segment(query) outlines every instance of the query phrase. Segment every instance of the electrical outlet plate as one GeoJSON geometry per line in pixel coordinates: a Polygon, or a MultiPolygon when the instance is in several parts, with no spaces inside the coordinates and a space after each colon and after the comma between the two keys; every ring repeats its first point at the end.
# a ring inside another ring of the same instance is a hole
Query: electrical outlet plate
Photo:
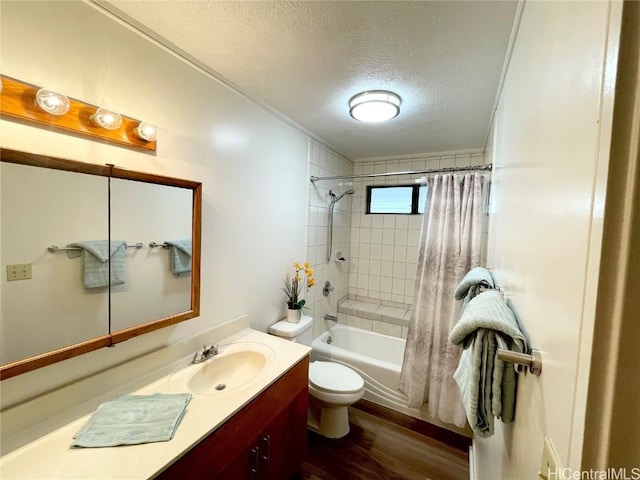
{"type": "Polygon", "coordinates": [[[544,480],[549,480],[549,478],[557,478],[557,472],[559,472],[561,468],[560,462],[554,448],[550,438],[545,435],[539,474],[539,479],[544,480]],[[550,475],[551,471],[555,473],[555,477],[550,475]]]}
{"type": "Polygon", "coordinates": [[[29,263],[25,264],[19,264],[7,265],[7,281],[26,280],[32,278],[32,265],[29,263]]]}

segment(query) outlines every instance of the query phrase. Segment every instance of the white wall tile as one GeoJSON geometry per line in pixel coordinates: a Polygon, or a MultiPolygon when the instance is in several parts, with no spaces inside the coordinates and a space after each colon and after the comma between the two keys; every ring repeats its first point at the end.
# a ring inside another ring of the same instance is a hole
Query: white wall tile
{"type": "Polygon", "coordinates": [[[381,275],[387,277],[392,277],[393,275],[393,267],[394,263],[395,262],[391,261],[382,260],[381,263],[381,275]]]}
{"type": "Polygon", "coordinates": [[[347,325],[362,329],[371,331],[372,329],[373,321],[368,319],[361,318],[356,316],[347,316],[347,325]]]}
{"type": "Polygon", "coordinates": [[[399,262],[397,261],[393,263],[393,275],[392,275],[394,278],[405,279],[406,266],[406,262],[399,262]]]}
{"type": "Polygon", "coordinates": [[[402,327],[398,325],[391,324],[380,321],[372,321],[372,327],[373,331],[381,334],[388,335],[400,338],[402,334],[402,327]]]}
{"type": "Polygon", "coordinates": [[[384,220],[383,228],[388,229],[395,229],[396,215],[390,215],[386,214],[382,216],[384,220]]]}
{"type": "Polygon", "coordinates": [[[408,235],[408,231],[406,230],[400,230],[396,229],[395,231],[394,240],[394,245],[401,246],[407,246],[408,235]]]}
{"type": "Polygon", "coordinates": [[[383,229],[379,228],[372,228],[371,230],[370,243],[373,244],[381,245],[382,244],[383,236],[383,229]]]}
{"type": "MultiPolygon", "coordinates": [[[[393,281],[391,277],[389,276],[383,276],[381,277],[380,286],[380,290],[381,292],[391,294],[393,290],[393,281]]],[[[381,298],[383,298],[382,295],[381,298]]]]}
{"type": "Polygon", "coordinates": [[[407,247],[403,246],[394,246],[394,261],[403,262],[407,261],[406,260],[407,252],[407,247]]]}
{"type": "MultiPolygon", "coordinates": [[[[381,275],[381,261],[379,260],[371,259],[369,265],[369,271],[370,275],[381,275]]],[[[415,279],[415,274],[414,277],[415,279]]]]}
{"type": "MultiPolygon", "coordinates": [[[[404,279],[394,278],[392,280],[392,294],[404,295],[404,279]]],[[[397,301],[401,301],[403,300],[399,300],[397,301]]]]}
{"type": "MultiPolygon", "coordinates": [[[[354,180],[353,187],[357,192],[352,201],[350,239],[351,258],[358,258],[359,265],[351,265],[350,270],[351,275],[350,294],[355,290],[360,297],[368,295],[384,301],[402,303],[411,303],[413,299],[420,235],[423,219],[422,215],[364,215],[366,189],[366,185],[382,185],[407,184],[423,175],[407,175],[354,180]],[[362,271],[362,259],[368,262],[362,271]],[[367,276],[366,287],[363,278],[357,275],[367,276]]],[[[422,170],[481,164],[485,162],[484,154],[477,153],[434,155],[420,155],[413,158],[390,159],[383,161],[372,161],[356,164],[353,168],[353,173],[382,173],[399,171],[422,170]]],[[[483,239],[486,244],[486,228],[485,224],[483,239]]]]}
{"type": "Polygon", "coordinates": [[[383,229],[382,244],[385,245],[394,245],[395,233],[394,229],[383,229]]]}
{"type": "Polygon", "coordinates": [[[408,225],[410,216],[408,215],[397,215],[395,221],[395,228],[398,229],[408,229],[408,225]]]}

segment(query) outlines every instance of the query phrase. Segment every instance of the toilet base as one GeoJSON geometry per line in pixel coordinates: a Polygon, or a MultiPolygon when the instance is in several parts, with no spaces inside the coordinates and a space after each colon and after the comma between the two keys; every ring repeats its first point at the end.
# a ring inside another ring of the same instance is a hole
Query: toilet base
{"type": "Polygon", "coordinates": [[[344,437],[349,433],[350,427],[348,419],[348,406],[343,406],[329,407],[325,405],[321,406],[310,400],[308,411],[308,420],[307,425],[310,430],[327,438],[336,439],[344,437]]]}

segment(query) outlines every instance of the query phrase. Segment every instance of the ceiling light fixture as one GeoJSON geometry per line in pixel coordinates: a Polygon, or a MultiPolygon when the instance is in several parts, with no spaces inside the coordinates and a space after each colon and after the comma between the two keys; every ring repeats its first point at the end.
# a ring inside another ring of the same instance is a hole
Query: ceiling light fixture
{"type": "Polygon", "coordinates": [[[155,141],[157,137],[157,127],[149,123],[145,122],[142,122],[136,127],[135,132],[139,138],[148,142],[155,141]]]}
{"type": "Polygon", "coordinates": [[[48,113],[59,116],[67,113],[70,107],[70,101],[65,95],[57,93],[47,89],[41,88],[36,92],[36,103],[41,109],[48,113]]]}
{"type": "Polygon", "coordinates": [[[394,118],[400,113],[401,98],[393,92],[381,90],[375,90],[373,91],[367,91],[357,94],[349,100],[349,113],[354,119],[365,122],[383,122],[394,118]]]}
{"type": "Polygon", "coordinates": [[[104,128],[108,130],[115,130],[119,128],[122,124],[122,118],[120,114],[101,107],[96,112],[91,118],[96,125],[100,127],[104,128]]]}

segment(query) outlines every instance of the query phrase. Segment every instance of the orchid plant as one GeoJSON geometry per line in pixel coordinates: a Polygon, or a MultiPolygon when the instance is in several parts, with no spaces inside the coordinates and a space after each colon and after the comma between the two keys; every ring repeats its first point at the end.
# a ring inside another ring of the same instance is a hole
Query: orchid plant
{"type": "Polygon", "coordinates": [[[286,302],[289,309],[294,310],[304,310],[306,301],[301,296],[306,283],[306,290],[315,285],[315,280],[313,277],[314,269],[310,268],[309,262],[305,262],[304,265],[299,263],[294,263],[295,274],[291,281],[285,280],[283,290],[288,298],[286,302]]]}

